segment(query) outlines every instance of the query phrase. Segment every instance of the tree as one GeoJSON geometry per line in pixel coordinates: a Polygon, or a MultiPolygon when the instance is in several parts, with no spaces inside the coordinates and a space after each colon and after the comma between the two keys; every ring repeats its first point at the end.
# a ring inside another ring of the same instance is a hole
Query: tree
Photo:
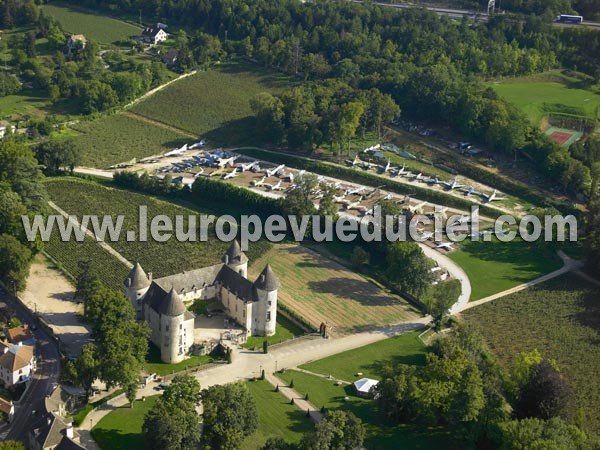
{"type": "Polygon", "coordinates": [[[96,353],[96,345],[90,343],[83,346],[81,353],[74,361],[74,368],[76,372],[76,379],[86,391],[87,395],[89,396],[91,392],[91,388],[95,379],[99,377],[99,366],[96,353]]]}
{"type": "Polygon", "coordinates": [[[312,174],[303,174],[305,175],[295,177],[296,188],[289,191],[284,200],[284,209],[287,215],[295,215],[300,218],[304,215],[312,215],[317,211],[311,198],[318,185],[317,176],[312,174]]]}
{"type": "Polygon", "coordinates": [[[25,446],[19,441],[11,441],[13,440],[9,441],[0,442],[0,450],[26,450],[25,446]]]}
{"type": "Polygon", "coordinates": [[[32,259],[32,254],[29,248],[20,243],[15,237],[3,233],[0,237],[0,277],[8,286],[13,287],[17,290],[24,289],[29,271],[30,264],[32,259]]]}
{"type": "Polygon", "coordinates": [[[101,282],[93,265],[92,260],[88,259],[78,261],[79,274],[76,279],[76,286],[75,297],[83,301],[84,303],[84,316],[89,318],[88,303],[93,293],[101,288],[101,282]]]}
{"type": "Polygon", "coordinates": [[[429,288],[432,280],[431,268],[433,267],[432,261],[428,259],[416,243],[399,241],[388,244],[387,249],[386,260],[387,266],[386,275],[390,281],[396,285],[400,290],[413,296],[419,298],[425,294],[429,288]]]}
{"type": "Polygon", "coordinates": [[[365,430],[361,420],[355,416],[352,412],[339,410],[334,410],[327,413],[323,419],[316,426],[314,432],[307,434],[303,441],[305,450],[354,450],[361,447],[365,436],[365,430]]]}
{"type": "Polygon", "coordinates": [[[400,115],[400,109],[393,99],[390,95],[381,93],[378,89],[374,88],[369,91],[367,114],[372,125],[378,133],[378,137],[381,138],[381,132],[383,124],[390,122],[398,116],[400,115]]]}
{"type": "Polygon", "coordinates": [[[527,383],[522,387],[519,399],[515,407],[515,413],[518,418],[527,418],[532,417],[546,420],[557,417],[567,421],[573,420],[575,408],[574,395],[570,387],[555,368],[547,361],[543,361],[531,367],[529,379],[527,383]]]}
{"type": "Polygon", "coordinates": [[[51,23],[49,27],[47,37],[49,45],[50,45],[56,49],[58,49],[65,45],[66,38],[59,25],[55,23],[51,23]]]}
{"type": "Polygon", "coordinates": [[[283,109],[283,104],[280,99],[266,92],[263,92],[258,94],[250,100],[250,106],[256,117],[257,131],[260,137],[269,142],[278,144],[283,142],[285,134],[283,121],[285,116],[283,109]]]}
{"type": "Polygon", "coordinates": [[[503,422],[498,425],[498,432],[495,438],[495,448],[502,450],[556,449],[567,450],[584,450],[593,448],[593,444],[583,431],[574,425],[570,425],[558,418],[554,418],[547,421],[536,418],[526,418],[526,419],[503,422]]]}
{"type": "Polygon", "coordinates": [[[368,252],[359,246],[355,246],[352,253],[351,257],[351,261],[353,268],[360,271],[365,266],[369,264],[370,256],[368,252]]]}
{"type": "Polygon", "coordinates": [[[458,299],[461,293],[461,282],[455,279],[438,283],[430,286],[422,301],[425,306],[425,311],[433,317],[434,329],[439,331],[443,326],[452,306],[458,299]]]}
{"type": "Polygon", "coordinates": [[[341,106],[341,119],[339,125],[340,150],[341,148],[342,150],[344,141],[348,143],[348,155],[350,150],[350,139],[356,135],[356,131],[360,123],[361,116],[364,114],[365,108],[363,103],[356,101],[354,102],[349,102],[341,106]]]}
{"type": "Polygon", "coordinates": [[[67,168],[72,175],[75,166],[78,164],[80,157],[80,151],[71,140],[50,140],[37,146],[37,152],[36,156],[39,162],[46,167],[46,173],[53,174],[59,173],[63,168],[67,168]]]}
{"type": "Polygon", "coordinates": [[[145,416],[142,429],[147,447],[151,449],[172,450],[196,450],[200,442],[201,435],[200,430],[200,417],[196,412],[193,404],[181,399],[176,399],[166,400],[163,398],[159,398],[153,407],[145,416]]]}
{"type": "Polygon", "coordinates": [[[203,448],[210,449],[233,450],[237,449],[245,437],[257,430],[258,423],[257,412],[254,399],[243,384],[237,383],[236,384],[218,385],[202,391],[202,400],[204,408],[203,419],[204,424],[202,442],[203,448]]]}
{"type": "Polygon", "coordinates": [[[261,450],[296,450],[297,446],[286,442],[283,438],[277,437],[270,437],[260,449],[261,450]]]}
{"type": "Polygon", "coordinates": [[[199,403],[201,398],[201,391],[199,382],[195,377],[188,375],[176,375],[173,379],[170,385],[164,389],[163,398],[164,400],[170,402],[175,402],[182,400],[195,405],[199,403]]]}

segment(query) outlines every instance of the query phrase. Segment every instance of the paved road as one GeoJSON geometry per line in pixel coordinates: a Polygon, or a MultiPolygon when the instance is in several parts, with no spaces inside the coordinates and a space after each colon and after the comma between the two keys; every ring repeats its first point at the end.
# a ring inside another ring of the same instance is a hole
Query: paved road
{"type": "MultiPolygon", "coordinates": [[[[30,383],[31,384],[19,403],[15,406],[15,416],[9,428],[3,432],[0,440],[24,440],[27,432],[33,428],[33,424],[38,420],[38,412],[44,411],[44,399],[54,388],[57,384],[60,371],[60,364],[58,347],[53,338],[40,328],[33,331],[36,340],[37,362],[37,370],[30,383]]],[[[23,322],[32,323],[31,313],[8,295],[0,295],[0,299],[15,309],[18,318],[23,322]]]]}

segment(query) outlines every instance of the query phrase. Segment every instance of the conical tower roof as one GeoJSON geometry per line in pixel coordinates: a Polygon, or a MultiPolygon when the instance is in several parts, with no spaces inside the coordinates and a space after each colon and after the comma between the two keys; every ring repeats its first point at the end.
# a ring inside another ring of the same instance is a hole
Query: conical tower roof
{"type": "Polygon", "coordinates": [[[186,309],[180,297],[174,289],[172,288],[165,299],[159,304],[158,311],[160,314],[169,316],[174,317],[178,316],[184,313],[186,309]]]}
{"type": "Polygon", "coordinates": [[[240,246],[237,240],[234,240],[229,248],[226,253],[227,259],[227,264],[235,263],[237,264],[244,263],[248,261],[248,259],[244,252],[242,251],[240,246]]]}
{"type": "Polygon", "coordinates": [[[256,288],[267,291],[273,291],[278,289],[280,285],[279,279],[275,274],[270,265],[268,263],[257,279],[254,284],[256,288]]]}
{"type": "Polygon", "coordinates": [[[125,281],[125,286],[136,289],[143,289],[151,285],[151,283],[147,275],[142,268],[140,264],[136,262],[125,281]]]}

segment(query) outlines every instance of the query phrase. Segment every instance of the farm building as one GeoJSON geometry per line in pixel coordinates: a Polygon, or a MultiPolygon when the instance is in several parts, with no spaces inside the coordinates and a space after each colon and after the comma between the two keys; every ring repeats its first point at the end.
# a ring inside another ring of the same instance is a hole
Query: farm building
{"type": "Polygon", "coordinates": [[[379,382],[376,380],[368,378],[362,378],[353,383],[353,384],[358,396],[366,398],[370,398],[374,396],[374,389],[379,382]]]}
{"type": "Polygon", "coordinates": [[[77,35],[72,35],[68,37],[66,44],[66,46],[69,52],[70,52],[76,49],[79,44],[81,48],[85,48],[87,41],[84,35],[80,34],[75,34],[77,35]]]}
{"type": "Polygon", "coordinates": [[[155,45],[166,40],[168,36],[164,29],[163,24],[157,24],[157,25],[145,28],[142,33],[142,40],[147,43],[155,45]]]}
{"type": "Polygon", "coordinates": [[[28,380],[35,369],[35,361],[33,347],[28,345],[18,344],[11,344],[4,342],[0,342],[0,379],[5,386],[9,387],[21,382],[28,380]]]}
{"type": "Polygon", "coordinates": [[[196,300],[206,300],[217,299],[222,303],[229,316],[242,326],[248,336],[270,336],[275,334],[279,281],[269,265],[266,266],[255,282],[251,282],[247,277],[247,267],[248,259],[241,249],[238,242],[234,241],[222,259],[223,263],[153,280],[151,272],[147,275],[139,264],[136,264],[124,282],[125,293],[135,309],[138,320],[146,320],[151,330],[151,340],[161,351],[161,359],[168,363],[176,363],[185,359],[194,339],[194,315],[188,311],[184,303],[191,303],[196,300]]]}

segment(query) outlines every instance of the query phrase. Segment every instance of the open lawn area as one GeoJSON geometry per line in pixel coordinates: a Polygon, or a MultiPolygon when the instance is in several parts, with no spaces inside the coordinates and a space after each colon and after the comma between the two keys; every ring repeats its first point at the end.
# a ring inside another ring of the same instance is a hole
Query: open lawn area
{"type": "Polygon", "coordinates": [[[382,368],[388,364],[395,365],[400,364],[425,365],[425,345],[417,338],[421,331],[416,331],[403,334],[371,344],[302,365],[301,368],[324,375],[331,375],[335,378],[351,382],[361,378],[357,373],[362,372],[363,376],[377,379],[380,375],[382,368]]]}
{"type": "Polygon", "coordinates": [[[525,77],[503,80],[492,85],[494,90],[502,97],[522,110],[534,124],[539,125],[544,117],[557,113],[583,117],[594,120],[599,120],[600,90],[592,88],[583,88],[579,86],[576,80],[564,76],[558,73],[552,73],[545,76],[525,77]]]}
{"type": "Polygon", "coordinates": [[[145,415],[152,407],[158,398],[158,396],[146,397],[146,401],[136,400],[132,409],[128,405],[120,407],[110,413],[103,418],[96,424],[92,430],[92,435],[94,439],[103,450],[141,450],[146,448],[142,433],[142,427],[145,415]]]}
{"type": "Polygon", "coordinates": [[[553,246],[545,246],[538,243],[530,243],[520,240],[504,243],[495,239],[489,242],[464,240],[458,251],[452,252],[447,256],[461,266],[469,277],[472,288],[471,301],[477,300],[532,280],[561,267],[562,263],[556,254],[553,246]]]}
{"type": "Polygon", "coordinates": [[[249,102],[256,94],[266,91],[276,93],[289,86],[289,80],[282,75],[247,63],[228,63],[204,71],[173,84],[134,106],[131,111],[135,113],[201,136],[208,139],[211,144],[233,145],[238,144],[256,144],[254,121],[249,102]]]}
{"type": "MultiPolygon", "coordinates": [[[[65,211],[80,218],[83,214],[98,215],[124,216],[122,231],[117,242],[109,242],[110,245],[130,262],[139,262],[147,272],[152,272],[156,278],[220,263],[223,255],[229,247],[231,243],[219,241],[213,233],[214,227],[210,230],[207,242],[185,242],[177,240],[174,236],[166,242],[155,242],[149,232],[147,242],[142,242],[138,239],[128,243],[126,239],[126,231],[133,230],[139,237],[139,208],[142,204],[147,207],[149,221],[155,216],[163,214],[170,217],[174,225],[174,216],[179,215],[186,217],[191,214],[198,214],[202,211],[194,211],[151,196],[114,188],[110,188],[94,182],[73,178],[62,177],[50,179],[46,182],[46,187],[52,200],[65,211]]],[[[264,240],[251,245],[247,254],[250,262],[269,250],[272,245],[264,240]]],[[[71,258],[64,250],[65,258],[71,258]]],[[[119,280],[125,279],[119,275],[119,280]]],[[[62,254],[57,250],[56,254],[62,254]]],[[[62,263],[62,257],[58,261],[62,263]]]]}
{"type": "Polygon", "coordinates": [[[167,375],[184,370],[189,368],[198,366],[212,362],[214,360],[210,355],[198,356],[192,356],[179,363],[173,364],[163,363],[160,358],[160,351],[156,346],[150,343],[148,352],[144,366],[145,371],[149,374],[155,373],[162,376],[167,375]]]}
{"type": "Polygon", "coordinates": [[[503,365],[511,367],[517,353],[537,349],[544,356],[556,361],[560,370],[575,391],[578,406],[585,412],[584,422],[595,434],[600,435],[600,416],[597,409],[600,401],[600,288],[593,286],[575,275],[565,275],[532,288],[465,311],[463,315],[466,320],[478,324],[490,350],[495,354],[503,365]]]}
{"type": "Polygon", "coordinates": [[[88,121],[77,124],[71,127],[79,133],[72,140],[81,153],[81,165],[86,166],[104,168],[114,164],[126,162],[134,158],[140,159],[144,157],[160,154],[189,142],[190,138],[173,130],[164,128],[121,113],[103,117],[94,121],[88,121]]]}
{"type": "Polygon", "coordinates": [[[64,30],[72,34],[84,34],[87,38],[95,41],[101,44],[112,44],[118,41],[125,40],[137,35],[141,34],[142,28],[138,27],[125,22],[71,7],[54,5],[44,5],[43,8],[44,13],[55,18],[62,26],[64,30]]]}
{"type": "Polygon", "coordinates": [[[249,336],[245,345],[248,348],[262,348],[263,342],[265,339],[270,344],[276,344],[293,338],[298,336],[302,336],[305,332],[302,328],[297,325],[278,312],[276,322],[277,323],[276,332],[273,336],[266,337],[254,336],[249,336]]]}
{"type": "Polygon", "coordinates": [[[365,447],[369,449],[383,450],[414,449],[431,450],[452,448],[447,441],[449,436],[444,430],[422,428],[413,425],[383,426],[383,418],[379,416],[376,404],[373,400],[356,397],[352,385],[344,385],[336,386],[334,381],[293,370],[287,370],[284,374],[279,373],[275,374],[287,383],[294,379],[294,389],[302,395],[308,393],[310,402],[319,408],[323,406],[329,409],[340,409],[350,411],[359,417],[365,425],[366,429],[365,447]]]}
{"type": "Polygon", "coordinates": [[[269,437],[280,437],[284,439],[288,442],[299,442],[305,433],[311,430],[314,426],[312,421],[306,417],[304,413],[295,406],[290,404],[282,394],[275,392],[273,387],[266,381],[259,380],[252,382],[247,382],[246,385],[255,400],[258,412],[259,426],[257,431],[246,439],[239,450],[257,450],[262,446],[269,437]]]}
{"type": "Polygon", "coordinates": [[[359,330],[369,326],[403,322],[416,319],[419,315],[417,310],[400,297],[387,293],[375,285],[354,272],[302,246],[292,245],[282,245],[262,254],[249,268],[250,278],[255,279],[267,263],[271,265],[281,282],[278,301],[294,312],[300,315],[317,329],[322,321],[332,326],[332,334],[342,334],[359,330]]]}

